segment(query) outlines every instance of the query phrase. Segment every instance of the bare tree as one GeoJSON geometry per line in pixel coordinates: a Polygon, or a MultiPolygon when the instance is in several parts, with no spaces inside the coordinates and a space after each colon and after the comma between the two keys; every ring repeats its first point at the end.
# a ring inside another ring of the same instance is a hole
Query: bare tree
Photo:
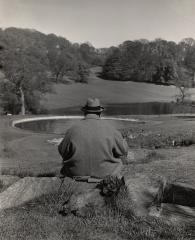
{"type": "Polygon", "coordinates": [[[175,77],[174,84],[178,90],[178,92],[175,96],[177,102],[180,103],[184,103],[184,101],[190,98],[191,94],[189,91],[189,75],[186,69],[181,66],[175,71],[175,77]]]}

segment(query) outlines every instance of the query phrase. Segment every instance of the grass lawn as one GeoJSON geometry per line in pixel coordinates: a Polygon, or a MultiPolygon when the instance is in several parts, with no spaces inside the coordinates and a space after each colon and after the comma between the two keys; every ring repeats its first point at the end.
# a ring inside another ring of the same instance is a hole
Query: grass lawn
{"type": "MultiPolygon", "coordinates": [[[[132,123],[123,133],[129,143],[130,151],[132,148],[135,153],[137,161],[132,163],[129,167],[130,175],[138,173],[149,175],[154,179],[154,172],[156,177],[159,176],[171,177],[176,179],[181,178],[186,182],[186,177],[189,178],[189,182],[195,183],[194,176],[195,170],[194,157],[195,151],[193,145],[190,147],[173,148],[166,144],[171,140],[181,138],[188,138],[192,137],[195,127],[195,122],[168,116],[162,117],[154,117],[150,116],[144,117],[139,116],[139,118],[143,118],[148,121],[146,123],[138,124],[132,123]],[[153,155],[149,152],[156,152],[157,156],[153,155]],[[163,156],[160,160],[158,155],[163,156]]],[[[1,118],[0,125],[0,140],[1,144],[0,159],[0,169],[3,174],[14,174],[22,172],[27,175],[38,175],[48,173],[58,174],[61,164],[61,159],[58,153],[56,146],[51,144],[46,140],[62,137],[62,135],[50,134],[39,134],[10,127],[12,119],[7,116],[1,118]]]]}
{"type": "Polygon", "coordinates": [[[0,172],[4,174],[12,175],[20,173],[32,176],[40,174],[47,172],[51,172],[57,174],[61,165],[61,159],[59,155],[55,146],[48,143],[47,140],[55,138],[56,136],[54,133],[53,135],[47,134],[37,134],[26,131],[22,131],[11,127],[11,118],[7,116],[3,117],[0,117],[0,141],[1,145],[0,154],[0,172]]]}
{"type": "Polygon", "coordinates": [[[176,100],[174,97],[177,91],[174,86],[163,86],[145,83],[129,82],[114,81],[104,80],[95,75],[101,70],[98,68],[92,68],[88,84],[80,84],[82,83],[63,85],[65,84],[59,84],[54,86],[54,93],[45,95],[46,97],[43,102],[44,107],[45,107],[49,110],[51,110],[75,106],[82,106],[85,104],[87,97],[98,97],[103,104],[121,103],[144,102],[156,102],[154,101],[163,102],[168,102],[176,100]]]}

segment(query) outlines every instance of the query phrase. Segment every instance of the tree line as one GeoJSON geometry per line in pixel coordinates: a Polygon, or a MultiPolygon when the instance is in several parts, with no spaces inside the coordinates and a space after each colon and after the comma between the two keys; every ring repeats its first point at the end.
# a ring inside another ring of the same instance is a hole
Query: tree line
{"type": "Polygon", "coordinates": [[[157,39],[153,41],[142,39],[134,41],[125,41],[117,47],[103,48],[97,49],[87,42],[82,44],[72,43],[66,39],[52,34],[44,34],[35,30],[14,28],[0,29],[0,104],[4,111],[15,114],[28,112],[33,113],[41,113],[40,101],[44,94],[51,91],[54,83],[66,83],[70,80],[75,82],[88,83],[89,69],[92,66],[102,66],[102,77],[106,79],[121,81],[131,81],[144,82],[169,85],[174,83],[180,90],[180,98],[182,102],[186,94],[186,87],[194,87],[195,79],[195,40],[191,38],[186,38],[178,43],[161,39],[157,39]]]}
{"type": "Polygon", "coordinates": [[[106,79],[124,81],[129,81],[146,82],[158,84],[162,84],[169,85],[173,84],[178,86],[189,87],[194,87],[195,58],[195,40],[191,38],[186,38],[179,42],[178,44],[172,41],[168,41],[161,39],[157,39],[153,41],[149,41],[145,39],[138,40],[134,41],[126,41],[117,47],[112,47],[103,67],[102,76],[106,79]]]}
{"type": "Polygon", "coordinates": [[[23,115],[27,111],[33,113],[37,113],[41,112],[40,101],[44,93],[52,91],[52,83],[66,83],[68,79],[76,82],[87,83],[89,72],[89,68],[94,65],[102,65],[100,55],[92,45],[88,43],[79,44],[70,42],[66,39],[52,34],[46,35],[35,30],[14,28],[8,28],[4,30],[0,29],[0,66],[4,76],[0,80],[0,97],[1,105],[5,112],[10,112],[14,114],[22,113],[23,115]]]}

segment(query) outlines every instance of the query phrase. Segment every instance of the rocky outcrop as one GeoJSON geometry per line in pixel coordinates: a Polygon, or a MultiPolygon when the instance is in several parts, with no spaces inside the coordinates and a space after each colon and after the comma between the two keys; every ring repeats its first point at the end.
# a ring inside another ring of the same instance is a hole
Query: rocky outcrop
{"type": "Polygon", "coordinates": [[[4,191],[4,190],[19,180],[20,180],[20,177],[16,176],[4,175],[0,175],[0,192],[4,191]]]}
{"type": "Polygon", "coordinates": [[[32,177],[24,177],[26,178],[22,178],[10,186],[4,191],[0,193],[0,210],[19,206],[29,201],[37,198],[41,196],[58,190],[60,186],[60,179],[56,177],[51,178],[47,177],[42,178],[32,177]]]}
{"type": "Polygon", "coordinates": [[[195,187],[188,184],[177,182],[172,183],[165,181],[163,182],[162,182],[155,197],[153,206],[150,209],[149,214],[153,216],[160,217],[166,220],[169,220],[173,222],[180,222],[184,223],[186,222],[190,222],[194,223],[195,219],[195,187]]]}

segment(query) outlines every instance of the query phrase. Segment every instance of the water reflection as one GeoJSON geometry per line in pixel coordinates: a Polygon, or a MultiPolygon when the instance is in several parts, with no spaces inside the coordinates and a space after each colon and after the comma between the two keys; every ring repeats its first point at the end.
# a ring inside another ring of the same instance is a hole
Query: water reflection
{"type": "MultiPolygon", "coordinates": [[[[195,113],[195,107],[188,105],[179,105],[175,103],[166,103],[155,102],[151,103],[142,103],[120,104],[112,104],[105,106],[105,110],[104,115],[111,116],[116,115],[114,116],[121,115],[141,115],[139,114],[148,115],[173,114],[174,113],[195,113]]],[[[36,132],[53,133],[57,134],[61,134],[65,133],[67,129],[76,122],[81,120],[77,119],[62,119],[54,120],[48,119],[50,120],[43,120],[27,122],[20,123],[16,124],[17,127],[28,130],[36,132]]],[[[53,114],[60,115],[81,115],[80,107],[72,107],[67,109],[58,109],[52,112],[53,114]]],[[[119,121],[109,120],[105,120],[108,121],[118,129],[130,128],[133,123],[131,122],[119,121]]]]}
{"type": "Polygon", "coordinates": [[[16,127],[26,130],[29,130],[35,132],[53,133],[57,134],[61,134],[65,133],[67,129],[77,121],[80,121],[77,119],[60,119],[56,120],[54,119],[51,119],[47,120],[39,120],[35,121],[23,122],[16,124],[16,127]]]}
{"type": "MultiPolygon", "coordinates": [[[[69,128],[78,121],[82,121],[79,119],[47,119],[49,120],[43,119],[45,120],[40,120],[25,122],[17,123],[15,126],[22,129],[27,130],[29,130],[35,132],[51,133],[60,134],[64,134],[68,128],[69,128]]],[[[132,126],[132,124],[144,124],[144,122],[135,122],[119,120],[106,120],[102,119],[101,121],[105,121],[110,122],[108,123],[112,125],[116,128],[119,129],[123,129],[128,128],[132,126]]]]}
{"type": "MultiPolygon", "coordinates": [[[[146,103],[133,103],[113,104],[105,105],[104,103],[105,110],[104,114],[105,116],[122,115],[142,115],[140,114],[147,115],[157,115],[164,114],[185,113],[195,113],[195,108],[194,106],[186,105],[180,105],[175,103],[161,102],[150,102],[146,103]]],[[[62,115],[66,114],[67,115],[77,115],[81,113],[80,108],[81,110],[81,106],[76,106],[78,107],[74,107],[57,109],[50,110],[49,113],[53,114],[62,115]]]]}

